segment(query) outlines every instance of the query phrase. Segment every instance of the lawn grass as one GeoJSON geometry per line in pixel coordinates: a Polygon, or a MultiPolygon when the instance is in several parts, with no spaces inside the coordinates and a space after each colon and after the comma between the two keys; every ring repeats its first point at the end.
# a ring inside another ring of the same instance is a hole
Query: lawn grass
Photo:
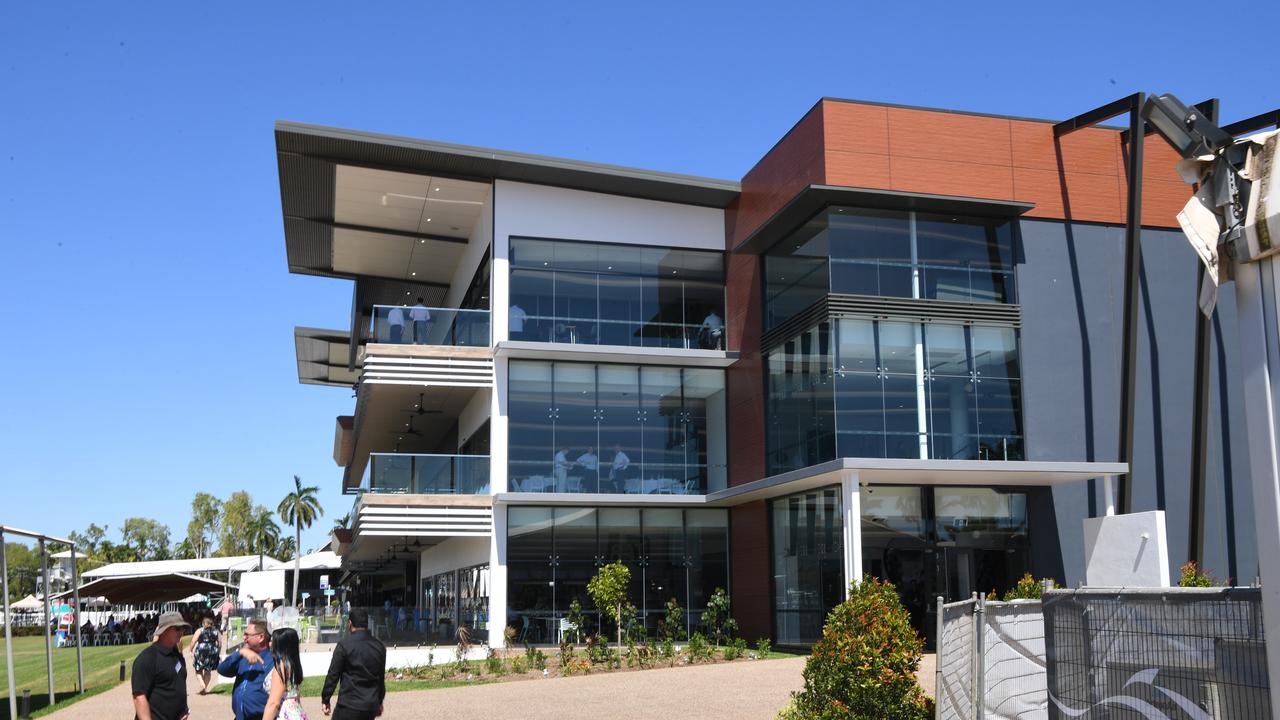
{"type": "MultiPolygon", "coordinates": [[[[488,678],[469,681],[463,680],[413,680],[387,681],[386,686],[388,692],[437,689],[482,684],[493,682],[488,678]]],[[[307,697],[319,697],[323,686],[324,678],[317,676],[305,678],[300,688],[300,695],[307,697]]],[[[234,683],[220,683],[209,691],[214,694],[230,694],[234,683]]]]}
{"type": "MultiPolygon", "coordinates": [[[[43,637],[21,637],[13,639],[15,681],[19,700],[24,689],[30,689],[32,714],[42,714],[53,711],[45,707],[48,702],[45,646],[43,637]]],[[[91,695],[119,684],[119,661],[125,660],[127,670],[131,668],[134,657],[145,648],[145,644],[87,647],[82,649],[84,668],[85,688],[91,695]]],[[[81,697],[74,695],[77,680],[75,648],[53,648],[55,698],[60,708],[81,697]]],[[[0,720],[8,719],[8,697],[9,693],[7,673],[0,668],[0,720]]],[[[4,641],[0,637],[0,663],[5,651],[4,641]]]]}

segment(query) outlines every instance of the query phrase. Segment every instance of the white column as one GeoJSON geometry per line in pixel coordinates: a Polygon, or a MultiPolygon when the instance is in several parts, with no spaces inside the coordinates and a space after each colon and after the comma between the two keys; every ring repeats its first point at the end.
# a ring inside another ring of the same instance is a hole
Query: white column
{"type": "MultiPolygon", "coordinates": [[[[1265,633],[1272,639],[1280,635],[1280,466],[1277,434],[1280,403],[1276,396],[1280,379],[1280,321],[1277,315],[1277,288],[1280,284],[1276,260],[1272,258],[1253,263],[1235,263],[1239,347],[1238,360],[1244,391],[1247,433],[1253,495],[1254,522],[1258,552],[1265,633]]],[[[1267,642],[1266,646],[1271,701],[1272,707],[1280,708],[1280,642],[1267,642]]]]}
{"type": "Polygon", "coordinates": [[[493,531],[490,544],[489,577],[489,591],[488,640],[490,647],[495,649],[504,647],[504,635],[507,624],[507,505],[495,501],[492,509],[493,517],[493,531]]]}
{"type": "Polygon", "coordinates": [[[508,443],[509,431],[507,407],[508,385],[508,359],[494,357],[494,387],[490,400],[490,491],[495,494],[508,491],[508,443]]]}
{"type": "MultiPolygon", "coordinates": [[[[925,364],[923,344],[923,328],[919,322],[913,323],[915,362],[919,455],[920,459],[929,459],[929,452],[927,435],[928,427],[926,389],[925,380],[925,364]]],[[[916,212],[910,212],[908,216],[909,222],[909,239],[912,269],[912,298],[921,299],[921,277],[918,261],[918,244],[916,218],[916,212]]]]}
{"type": "Polygon", "coordinates": [[[492,342],[496,344],[509,339],[509,316],[510,294],[509,290],[510,272],[509,232],[503,219],[499,189],[503,182],[498,180],[494,182],[491,198],[493,218],[492,233],[493,250],[491,274],[491,324],[492,342]]]}
{"type": "Polygon", "coordinates": [[[862,553],[860,495],[859,474],[855,471],[847,470],[841,472],[841,496],[843,523],[842,532],[844,555],[845,596],[848,597],[850,584],[856,580],[861,581],[862,553]]]}
{"type": "Polygon", "coordinates": [[[1103,486],[1105,513],[1106,516],[1115,516],[1115,498],[1113,490],[1113,476],[1107,475],[1103,477],[1103,486]]]}

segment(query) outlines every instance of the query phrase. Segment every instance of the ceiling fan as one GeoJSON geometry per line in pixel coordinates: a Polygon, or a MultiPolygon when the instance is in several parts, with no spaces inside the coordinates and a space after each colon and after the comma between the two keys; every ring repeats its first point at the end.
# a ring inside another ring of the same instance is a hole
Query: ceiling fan
{"type": "Polygon", "coordinates": [[[400,436],[402,437],[406,435],[418,436],[421,437],[422,433],[413,427],[413,422],[416,415],[410,414],[404,429],[392,431],[390,434],[400,436]]]}
{"type": "Polygon", "coordinates": [[[420,393],[419,399],[418,403],[414,406],[413,414],[420,416],[428,414],[439,414],[443,411],[437,409],[429,410],[425,408],[424,397],[426,393],[420,393]]]}

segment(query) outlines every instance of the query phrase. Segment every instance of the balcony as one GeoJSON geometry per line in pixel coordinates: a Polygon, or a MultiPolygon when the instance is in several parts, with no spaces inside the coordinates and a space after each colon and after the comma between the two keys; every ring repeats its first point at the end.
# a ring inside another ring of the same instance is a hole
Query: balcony
{"type": "Polygon", "coordinates": [[[490,459],[488,455],[452,455],[385,453],[371,453],[368,469],[360,490],[365,493],[380,494],[473,495],[486,495],[490,493],[490,459]]]}
{"type": "Polygon", "coordinates": [[[374,343],[407,345],[457,347],[487,347],[491,344],[490,311],[416,306],[411,307],[374,305],[369,340],[374,343]]]}

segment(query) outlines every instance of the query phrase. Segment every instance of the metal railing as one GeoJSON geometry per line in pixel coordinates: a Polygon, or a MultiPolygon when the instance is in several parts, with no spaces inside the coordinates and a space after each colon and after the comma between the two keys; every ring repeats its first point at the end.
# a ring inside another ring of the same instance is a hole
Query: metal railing
{"type": "Polygon", "coordinates": [[[418,306],[396,306],[374,305],[369,338],[377,343],[470,347],[486,347],[490,345],[490,311],[418,306]]]}
{"type": "Polygon", "coordinates": [[[449,455],[427,454],[372,453],[367,471],[360,489],[364,492],[378,494],[452,494],[467,495],[488,494],[490,490],[490,459],[488,455],[449,455]]]}

